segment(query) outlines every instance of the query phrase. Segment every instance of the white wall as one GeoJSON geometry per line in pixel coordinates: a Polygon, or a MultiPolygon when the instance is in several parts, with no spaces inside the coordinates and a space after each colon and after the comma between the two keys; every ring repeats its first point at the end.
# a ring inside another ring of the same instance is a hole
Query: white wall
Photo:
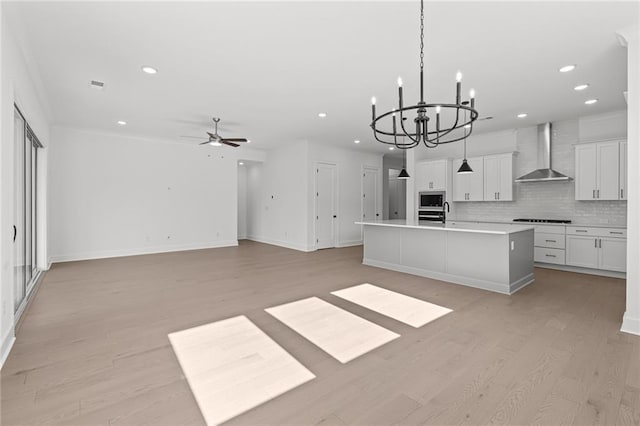
{"type": "Polygon", "coordinates": [[[50,157],[50,190],[51,250],[53,262],[233,245],[237,244],[237,151],[210,147],[141,139],[60,127],[53,127],[50,157]]]}
{"type": "Polygon", "coordinates": [[[37,220],[38,232],[38,268],[43,269],[47,268],[47,163],[49,139],[49,128],[50,118],[48,114],[46,98],[42,92],[37,90],[39,80],[32,67],[28,67],[25,52],[16,40],[13,29],[6,20],[6,16],[0,12],[1,41],[0,94],[0,135],[2,142],[0,146],[0,191],[1,195],[0,210],[0,310],[0,366],[4,361],[14,339],[14,284],[12,228],[14,222],[14,110],[13,103],[17,104],[32,128],[45,148],[39,152],[38,179],[38,216],[37,220]]]}
{"type": "Polygon", "coordinates": [[[314,214],[315,208],[315,167],[318,162],[332,163],[337,164],[338,173],[338,222],[337,226],[338,238],[338,247],[362,244],[361,226],[353,223],[361,219],[362,199],[361,187],[362,183],[362,171],[364,166],[378,168],[378,193],[377,197],[378,211],[382,214],[383,204],[382,189],[383,177],[382,154],[364,152],[353,149],[344,149],[317,143],[309,144],[308,178],[309,182],[307,193],[308,211],[308,237],[307,244],[310,248],[315,246],[315,218],[314,214]]]}
{"type": "Polygon", "coordinates": [[[628,207],[627,230],[628,239],[627,246],[627,275],[626,298],[626,310],[624,314],[621,331],[640,335],[640,264],[638,260],[640,256],[640,27],[636,25],[618,32],[621,43],[627,47],[628,105],[628,124],[627,128],[628,136],[628,207]]]}
{"type": "Polygon", "coordinates": [[[237,221],[238,227],[238,232],[237,239],[245,239],[247,236],[247,166],[246,162],[243,166],[239,165],[238,168],[238,217],[237,221]]]}
{"type": "Polygon", "coordinates": [[[247,224],[248,238],[253,240],[306,251],[310,250],[307,241],[307,225],[308,215],[307,198],[308,176],[307,172],[308,142],[299,142],[268,151],[263,164],[249,164],[247,184],[248,188],[248,207],[247,224]]]}
{"type": "Polygon", "coordinates": [[[374,154],[304,142],[299,143],[268,151],[264,163],[247,163],[247,233],[249,239],[305,251],[315,250],[315,169],[318,162],[332,163],[337,165],[338,173],[338,222],[337,231],[338,246],[344,246],[361,244],[361,227],[353,223],[361,218],[361,182],[363,165],[379,168],[378,197],[379,208],[382,209],[382,155],[374,154]]]}

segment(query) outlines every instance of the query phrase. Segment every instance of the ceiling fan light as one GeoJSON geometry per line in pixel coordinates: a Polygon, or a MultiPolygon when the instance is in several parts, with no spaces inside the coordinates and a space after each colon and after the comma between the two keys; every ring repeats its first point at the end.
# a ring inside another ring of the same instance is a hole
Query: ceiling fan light
{"type": "Polygon", "coordinates": [[[398,179],[402,179],[405,180],[410,178],[410,176],[404,167],[399,174],[398,177],[398,179]]]}
{"type": "Polygon", "coordinates": [[[457,172],[459,174],[468,174],[473,173],[473,170],[468,163],[466,159],[463,159],[463,161],[457,172]]]}
{"type": "Polygon", "coordinates": [[[219,147],[223,145],[220,142],[216,141],[211,141],[209,144],[212,146],[219,147]]]}

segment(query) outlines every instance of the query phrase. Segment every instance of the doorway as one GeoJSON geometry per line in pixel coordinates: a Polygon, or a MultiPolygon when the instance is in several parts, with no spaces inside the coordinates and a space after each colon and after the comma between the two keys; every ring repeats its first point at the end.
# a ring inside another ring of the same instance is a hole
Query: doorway
{"type": "Polygon", "coordinates": [[[406,219],[406,180],[398,179],[398,176],[401,170],[395,169],[388,169],[388,208],[387,217],[390,219],[406,219]]]}
{"type": "Polygon", "coordinates": [[[14,308],[17,322],[26,306],[39,274],[37,258],[38,247],[37,222],[38,207],[37,198],[37,177],[38,151],[42,146],[18,108],[14,106],[14,217],[13,234],[14,254],[13,258],[14,274],[14,308]]]}
{"type": "Polygon", "coordinates": [[[329,163],[318,163],[316,166],[316,177],[315,184],[316,192],[315,215],[315,223],[316,249],[322,249],[336,247],[337,227],[337,165],[329,163]]]}

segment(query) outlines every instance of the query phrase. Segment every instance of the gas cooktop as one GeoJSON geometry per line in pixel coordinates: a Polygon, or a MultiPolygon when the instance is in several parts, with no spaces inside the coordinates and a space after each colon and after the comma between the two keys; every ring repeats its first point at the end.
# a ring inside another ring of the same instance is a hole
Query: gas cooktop
{"type": "Polygon", "coordinates": [[[518,219],[513,219],[514,222],[520,222],[539,223],[543,223],[562,224],[570,224],[572,220],[551,219],[536,219],[520,218],[516,218],[518,219]]]}

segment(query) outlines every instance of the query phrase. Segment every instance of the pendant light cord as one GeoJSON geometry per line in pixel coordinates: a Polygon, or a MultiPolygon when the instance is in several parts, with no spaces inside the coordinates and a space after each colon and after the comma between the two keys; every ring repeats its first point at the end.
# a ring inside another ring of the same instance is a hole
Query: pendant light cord
{"type": "Polygon", "coordinates": [[[420,25],[420,69],[422,73],[424,66],[424,2],[425,1],[421,0],[421,4],[420,25]]]}

